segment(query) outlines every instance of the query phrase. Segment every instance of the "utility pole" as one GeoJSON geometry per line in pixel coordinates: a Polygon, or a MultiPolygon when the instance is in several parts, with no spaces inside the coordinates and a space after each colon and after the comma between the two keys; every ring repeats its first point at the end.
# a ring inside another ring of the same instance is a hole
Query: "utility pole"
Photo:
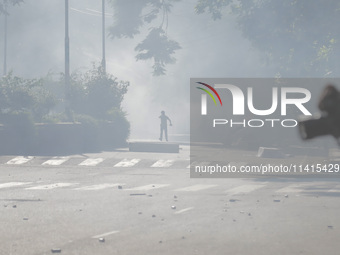
{"type": "Polygon", "coordinates": [[[105,49],[105,18],[105,0],[102,0],[102,66],[104,74],[106,74],[106,66],[105,49]]]}
{"type": "Polygon", "coordinates": [[[69,1],[65,0],[65,110],[66,114],[69,119],[71,118],[70,113],[70,99],[69,95],[70,89],[70,65],[69,46],[69,1]]]}
{"type": "Polygon", "coordinates": [[[4,61],[3,72],[3,76],[6,76],[7,74],[7,0],[4,0],[4,12],[5,10],[4,19],[4,61]]]}

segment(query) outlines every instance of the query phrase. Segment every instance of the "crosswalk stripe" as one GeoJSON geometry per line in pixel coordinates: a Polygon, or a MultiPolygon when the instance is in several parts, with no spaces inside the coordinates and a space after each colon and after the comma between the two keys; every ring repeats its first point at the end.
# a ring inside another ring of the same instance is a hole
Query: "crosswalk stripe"
{"type": "Polygon", "coordinates": [[[5,188],[7,188],[19,186],[30,184],[33,182],[10,182],[8,183],[4,183],[0,184],[0,189],[5,188]]]}
{"type": "Polygon", "coordinates": [[[169,184],[151,184],[143,186],[127,189],[124,190],[135,191],[144,191],[156,189],[166,187],[171,185],[169,184]]]}
{"type": "Polygon", "coordinates": [[[79,183],[53,183],[55,184],[51,184],[45,185],[37,186],[26,188],[26,190],[49,190],[57,188],[69,187],[70,186],[76,185],[79,183]]]}
{"type": "Polygon", "coordinates": [[[246,166],[247,164],[247,162],[229,162],[229,164],[227,165],[231,166],[235,166],[236,168],[237,169],[238,169],[242,166],[246,166]]]}
{"type": "Polygon", "coordinates": [[[176,189],[176,191],[197,191],[207,189],[218,186],[216,185],[195,185],[187,187],[184,188],[176,189]]]}
{"type": "Polygon", "coordinates": [[[192,162],[189,166],[188,164],[187,168],[191,168],[193,166],[209,166],[210,164],[211,163],[206,161],[202,162],[199,162],[196,161],[192,162]]]}
{"type": "Polygon", "coordinates": [[[150,166],[153,167],[170,167],[174,162],[174,160],[159,160],[152,165],[150,166]]]}
{"type": "Polygon", "coordinates": [[[6,163],[6,164],[11,165],[18,165],[26,163],[33,159],[35,157],[29,156],[20,156],[16,157],[12,159],[7,162],[6,163]]]}
{"type": "Polygon", "coordinates": [[[141,159],[135,159],[127,160],[129,159],[124,159],[115,165],[113,166],[116,167],[131,167],[137,164],[140,160],[141,159]]]}
{"type": "Polygon", "coordinates": [[[248,193],[264,187],[266,185],[264,184],[252,184],[248,185],[243,185],[227,190],[226,192],[233,195],[243,193],[248,193]]]}
{"type": "Polygon", "coordinates": [[[109,183],[106,183],[102,184],[87,186],[73,189],[76,190],[102,190],[107,188],[111,188],[125,185],[126,184],[113,183],[115,184],[109,183]]]}
{"type": "Polygon", "coordinates": [[[55,166],[60,165],[67,161],[68,159],[69,161],[69,157],[53,157],[55,158],[46,161],[41,164],[44,165],[50,165],[55,166]]]}
{"type": "Polygon", "coordinates": [[[78,165],[80,166],[95,166],[104,161],[104,159],[102,158],[89,158],[85,160],[78,165]]]}

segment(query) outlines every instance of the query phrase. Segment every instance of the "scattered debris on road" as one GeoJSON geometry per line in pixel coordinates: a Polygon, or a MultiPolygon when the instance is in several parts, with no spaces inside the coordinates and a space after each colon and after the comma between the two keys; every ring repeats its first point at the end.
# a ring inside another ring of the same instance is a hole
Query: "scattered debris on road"
{"type": "Polygon", "coordinates": [[[236,202],[240,200],[234,199],[229,199],[229,202],[236,202]]]}

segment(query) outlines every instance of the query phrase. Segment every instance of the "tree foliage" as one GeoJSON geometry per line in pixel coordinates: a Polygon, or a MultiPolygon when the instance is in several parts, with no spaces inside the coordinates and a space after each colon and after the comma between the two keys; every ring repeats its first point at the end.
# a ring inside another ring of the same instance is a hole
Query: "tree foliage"
{"type": "Polygon", "coordinates": [[[171,11],[174,2],[178,2],[180,0],[111,0],[114,12],[115,21],[114,25],[110,28],[110,34],[112,38],[120,38],[124,37],[131,38],[140,33],[141,28],[144,26],[149,26],[149,33],[143,41],[137,45],[135,49],[138,53],[135,58],[138,60],[146,60],[150,59],[154,61],[153,70],[153,74],[156,76],[166,74],[165,65],[173,63],[177,60],[173,56],[177,50],[181,48],[179,44],[175,41],[170,39],[167,34],[168,20],[168,15],[171,11]],[[156,27],[155,24],[159,24],[156,27]]]}
{"type": "Polygon", "coordinates": [[[166,32],[161,28],[151,28],[150,32],[146,38],[142,42],[137,45],[135,49],[139,52],[136,56],[136,60],[142,60],[153,59],[154,61],[153,70],[154,68],[154,75],[164,75],[166,70],[165,69],[165,64],[170,64],[175,62],[175,58],[171,56],[180,48],[179,44],[175,41],[171,40],[166,36],[166,32]]]}
{"type": "Polygon", "coordinates": [[[2,0],[4,1],[0,2],[0,15],[3,14],[9,14],[7,13],[6,12],[6,5],[18,5],[23,2],[25,1],[22,0],[2,0]]]}
{"type": "Polygon", "coordinates": [[[269,63],[278,63],[280,66],[280,72],[285,75],[298,75],[303,76],[333,74],[338,75],[337,66],[337,62],[340,56],[340,31],[338,27],[340,20],[340,2],[336,0],[332,0],[320,2],[319,0],[287,0],[283,1],[271,0],[238,0],[234,1],[228,0],[199,0],[196,9],[197,13],[201,13],[208,12],[214,20],[221,19],[226,12],[235,15],[239,26],[243,34],[254,46],[265,54],[269,63]]]}
{"type": "Polygon", "coordinates": [[[93,68],[83,74],[81,73],[74,73],[72,76],[71,99],[71,109],[77,114],[81,114],[90,116],[96,119],[106,120],[110,120],[110,113],[114,108],[121,112],[121,104],[130,82],[122,81],[117,81],[117,78],[109,74],[103,72],[102,67],[93,66],[93,68]]]}
{"type": "Polygon", "coordinates": [[[23,112],[30,114],[35,121],[41,121],[44,116],[55,106],[56,102],[55,97],[45,88],[44,83],[45,80],[43,78],[39,79],[24,79],[9,73],[8,75],[3,77],[0,81],[0,115],[3,116],[10,114],[15,114],[23,112]]]}

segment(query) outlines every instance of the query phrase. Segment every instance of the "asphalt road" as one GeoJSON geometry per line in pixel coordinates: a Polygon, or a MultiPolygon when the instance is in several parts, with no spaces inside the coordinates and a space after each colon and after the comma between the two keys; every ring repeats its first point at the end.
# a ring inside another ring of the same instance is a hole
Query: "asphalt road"
{"type": "Polygon", "coordinates": [[[339,254],[340,220],[340,184],[338,179],[287,178],[265,179],[189,179],[188,152],[184,150],[179,154],[149,154],[122,152],[69,156],[61,164],[53,164],[61,158],[40,157],[10,161],[17,157],[0,157],[0,254],[38,255],[43,254],[132,254],[269,254],[339,254]],[[100,160],[87,160],[88,165],[83,163],[87,158],[100,160]]]}

